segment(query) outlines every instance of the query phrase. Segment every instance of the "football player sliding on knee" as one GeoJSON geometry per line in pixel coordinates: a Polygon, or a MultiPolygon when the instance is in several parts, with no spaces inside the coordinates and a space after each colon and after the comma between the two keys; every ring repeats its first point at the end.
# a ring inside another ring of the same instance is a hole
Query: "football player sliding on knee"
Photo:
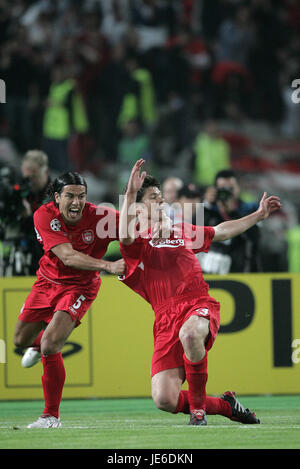
{"type": "Polygon", "coordinates": [[[214,227],[202,227],[183,223],[172,226],[164,211],[164,205],[159,182],[141,170],[145,160],[140,159],[135,164],[130,175],[120,216],[120,244],[122,256],[126,263],[126,275],[120,278],[124,283],[150,303],[155,313],[154,332],[154,350],[151,367],[152,398],[158,408],[172,413],[182,412],[190,414],[190,425],[207,425],[206,414],[220,414],[243,423],[260,423],[255,415],[241,405],[233,392],[225,392],[220,399],[206,396],[207,370],[207,353],[214,343],[220,324],[220,304],[209,295],[209,286],[204,280],[199,262],[194,254],[202,251],[207,252],[213,241],[224,241],[242,233],[281,207],[279,198],[274,196],[269,197],[264,193],[257,211],[241,219],[222,223],[214,227]],[[188,384],[188,391],[180,390],[185,379],[188,384]]]}

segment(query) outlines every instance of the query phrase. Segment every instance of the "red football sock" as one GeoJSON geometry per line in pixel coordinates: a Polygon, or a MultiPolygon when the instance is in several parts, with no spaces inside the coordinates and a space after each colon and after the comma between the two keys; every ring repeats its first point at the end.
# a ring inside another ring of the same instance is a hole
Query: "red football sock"
{"type": "Polygon", "coordinates": [[[65,370],[61,352],[54,355],[42,356],[42,360],[44,373],[42,377],[42,383],[44,392],[45,404],[43,415],[47,414],[58,418],[59,414],[59,406],[61,401],[63,388],[65,380],[65,370]]]}
{"type": "Polygon", "coordinates": [[[204,357],[201,361],[195,363],[188,360],[184,353],[183,355],[186,378],[189,387],[188,394],[188,398],[191,410],[194,409],[206,409],[205,402],[206,404],[206,384],[208,376],[207,373],[207,352],[204,357]]]}
{"type": "MultiPolygon", "coordinates": [[[[232,415],[232,410],[230,404],[222,399],[217,397],[213,397],[207,396],[205,402],[207,415],[221,415],[230,418],[232,415]]],[[[180,391],[177,407],[174,413],[179,413],[190,414],[190,406],[188,398],[188,391],[184,390],[180,391]]]]}
{"type": "Polygon", "coordinates": [[[41,330],[40,332],[34,341],[32,345],[32,347],[34,347],[38,350],[40,351],[40,348],[41,338],[44,332],[44,330],[41,330]]]}
{"type": "Polygon", "coordinates": [[[181,390],[179,396],[176,411],[175,409],[174,413],[178,413],[181,412],[185,414],[189,414],[190,412],[190,407],[188,397],[188,391],[184,390],[181,390]]]}
{"type": "Polygon", "coordinates": [[[232,410],[230,405],[229,402],[225,401],[222,399],[217,397],[213,397],[207,396],[206,399],[206,413],[209,415],[221,415],[230,418],[232,415],[232,410]]]}

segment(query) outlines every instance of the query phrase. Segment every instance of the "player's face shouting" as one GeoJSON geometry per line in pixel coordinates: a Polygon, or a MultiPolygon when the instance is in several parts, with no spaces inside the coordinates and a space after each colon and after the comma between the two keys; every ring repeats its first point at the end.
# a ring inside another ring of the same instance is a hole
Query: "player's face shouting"
{"type": "Polygon", "coordinates": [[[86,202],[86,190],[85,186],[81,185],[67,185],[63,187],[61,194],[55,193],[55,199],[61,213],[63,217],[65,222],[69,224],[76,224],[81,219],[83,210],[86,202]]]}

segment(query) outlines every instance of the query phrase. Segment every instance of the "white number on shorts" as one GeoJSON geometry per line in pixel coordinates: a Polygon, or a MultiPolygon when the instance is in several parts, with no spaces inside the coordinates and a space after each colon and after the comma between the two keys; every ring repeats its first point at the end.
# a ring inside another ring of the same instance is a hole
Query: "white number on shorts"
{"type": "Polygon", "coordinates": [[[85,296],[81,295],[80,295],[76,301],[72,306],[75,310],[76,309],[80,308],[80,307],[82,303],[82,300],[83,302],[86,298],[85,296]]]}

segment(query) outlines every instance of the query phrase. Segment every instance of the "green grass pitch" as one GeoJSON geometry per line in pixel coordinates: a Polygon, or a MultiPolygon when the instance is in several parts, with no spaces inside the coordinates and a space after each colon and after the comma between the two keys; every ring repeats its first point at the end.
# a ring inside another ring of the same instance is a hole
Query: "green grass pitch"
{"type": "Polygon", "coordinates": [[[181,414],[174,415],[157,410],[151,399],[144,398],[134,399],[66,400],[62,400],[61,411],[62,428],[56,429],[27,429],[26,425],[32,422],[41,414],[43,403],[39,401],[0,402],[0,449],[7,449],[300,449],[300,396],[241,396],[240,403],[254,411],[261,420],[261,425],[244,425],[233,422],[221,416],[207,416],[208,426],[204,427],[188,426],[188,416],[181,414]]]}

